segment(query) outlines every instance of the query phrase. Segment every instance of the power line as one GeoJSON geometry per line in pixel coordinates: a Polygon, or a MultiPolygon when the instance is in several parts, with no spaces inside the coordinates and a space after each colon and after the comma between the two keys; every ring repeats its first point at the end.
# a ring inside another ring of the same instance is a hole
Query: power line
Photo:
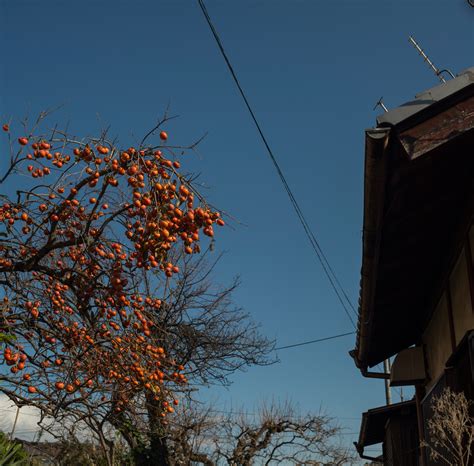
{"type": "MultiPolygon", "coordinates": [[[[28,416],[37,417],[39,416],[39,412],[38,414],[28,413],[21,411],[21,407],[20,410],[20,414],[24,416],[28,416]]],[[[0,412],[7,412],[16,413],[16,409],[1,409],[0,407],[0,412]]]]}
{"type": "Polygon", "coordinates": [[[267,141],[245,94],[240,84],[235,72],[225,51],[223,45],[207,11],[206,7],[203,0],[198,0],[199,5],[215,39],[221,53],[225,61],[243,99],[261,138],[267,150],[268,154],[289,197],[293,207],[302,225],[304,230],[329,282],[342,306],[347,316],[355,329],[355,323],[349,311],[351,309],[354,314],[358,315],[347,294],[343,288],[310,227],[273,153],[267,141]],[[347,301],[348,305],[343,301],[347,301]]]}
{"type": "MultiPolygon", "coordinates": [[[[230,409],[231,410],[217,409],[206,409],[207,412],[222,414],[234,415],[255,416],[259,416],[262,414],[258,412],[238,411],[234,410],[230,409]]],[[[328,416],[332,419],[337,420],[341,419],[345,420],[349,420],[360,421],[361,417],[346,417],[338,416],[334,415],[336,416],[328,416]]]]}
{"type": "MultiPolygon", "coordinates": [[[[358,314],[347,294],[336,275],[314,234],[289,186],[283,173],[266,139],[240,83],[225,51],[222,43],[209,15],[203,0],[198,0],[199,5],[213,35],[235,83],[242,97],[268,153],[271,160],[289,197],[293,207],[304,229],[304,230],[330,284],[352,325],[356,328],[355,322],[349,312],[349,308],[356,317],[358,314]]],[[[284,349],[318,342],[333,338],[337,338],[340,336],[335,336],[323,339],[304,342],[277,348],[274,350],[284,349]]],[[[356,333],[355,332],[344,334],[340,334],[341,337],[347,335],[356,333]]],[[[471,0],[467,1],[471,4],[471,0]]],[[[472,1],[474,6],[474,0],[472,1]]]]}
{"type": "Polygon", "coordinates": [[[289,345],[278,347],[273,350],[279,350],[291,348],[320,342],[334,339],[346,336],[355,334],[354,330],[351,332],[345,333],[327,337],[308,341],[303,342],[289,345]]]}
{"type": "MultiPolygon", "coordinates": [[[[356,328],[355,322],[349,312],[348,306],[353,313],[357,316],[357,312],[329,262],[313,232],[304,215],[279,165],[254,113],[227,55],[216,29],[213,24],[203,0],[198,0],[199,5],[235,83],[242,97],[267,151],[270,158],[289,197],[293,207],[303,227],[305,232],[330,284],[342,306],[353,327],[356,328]]],[[[337,338],[356,333],[352,332],[321,339],[314,340],[276,348],[275,350],[285,349],[337,338]]]]}

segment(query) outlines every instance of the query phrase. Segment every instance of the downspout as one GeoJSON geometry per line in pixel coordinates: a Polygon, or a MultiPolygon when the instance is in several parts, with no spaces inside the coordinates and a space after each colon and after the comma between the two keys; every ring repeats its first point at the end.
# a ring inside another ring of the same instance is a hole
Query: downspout
{"type": "Polygon", "coordinates": [[[361,369],[361,374],[362,372],[363,377],[370,378],[380,379],[389,380],[390,378],[390,373],[384,372],[370,372],[366,370],[368,369],[361,369]]]}
{"type": "Polygon", "coordinates": [[[357,360],[356,350],[351,350],[350,352],[349,350],[349,355],[353,358],[356,365],[359,369],[360,370],[363,377],[369,378],[382,379],[386,379],[384,380],[390,379],[390,373],[384,372],[374,372],[368,371],[366,367],[362,367],[360,364],[358,358],[357,360]]]}

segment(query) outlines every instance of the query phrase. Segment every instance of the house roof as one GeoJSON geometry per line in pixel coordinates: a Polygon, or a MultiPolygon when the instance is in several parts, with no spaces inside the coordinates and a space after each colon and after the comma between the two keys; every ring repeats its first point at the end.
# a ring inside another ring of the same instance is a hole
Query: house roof
{"type": "Polygon", "coordinates": [[[383,442],[385,434],[385,427],[388,420],[395,416],[416,416],[416,405],[415,400],[406,401],[398,403],[375,408],[363,413],[358,443],[356,443],[356,448],[359,454],[363,454],[364,448],[373,445],[383,442]]]}
{"type": "Polygon", "coordinates": [[[376,120],[378,126],[383,126],[387,125],[391,126],[399,124],[403,122],[416,114],[464,89],[466,87],[474,83],[474,66],[460,73],[455,79],[451,80],[415,95],[415,99],[407,102],[378,116],[376,120]]]}
{"type": "Polygon", "coordinates": [[[356,347],[351,353],[358,367],[364,370],[420,341],[422,331],[439,297],[437,293],[446,278],[446,274],[468,226],[472,222],[474,189],[474,68],[470,68],[455,79],[420,94],[412,101],[377,118],[377,127],[366,130],[365,153],[363,246],[359,311],[356,347]]]}

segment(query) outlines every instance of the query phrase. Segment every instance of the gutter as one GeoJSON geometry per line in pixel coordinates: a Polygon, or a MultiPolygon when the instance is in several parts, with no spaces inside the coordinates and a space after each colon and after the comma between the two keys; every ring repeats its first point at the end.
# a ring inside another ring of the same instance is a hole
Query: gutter
{"type": "Polygon", "coordinates": [[[361,372],[363,376],[363,377],[370,378],[382,379],[386,380],[390,380],[390,373],[384,372],[370,372],[365,368],[361,368],[361,372]]]}
{"type": "Polygon", "coordinates": [[[362,422],[359,439],[359,442],[353,442],[353,443],[358,454],[361,459],[363,459],[380,462],[380,458],[373,457],[366,455],[364,455],[364,451],[365,447],[364,444],[367,420],[367,413],[363,413],[362,418],[362,422]]]}
{"type": "Polygon", "coordinates": [[[378,463],[382,462],[383,464],[383,458],[380,458],[369,456],[363,454],[364,450],[364,448],[360,446],[357,442],[353,442],[354,445],[358,453],[360,458],[363,459],[374,461],[378,463]]]}
{"type": "MultiPolygon", "coordinates": [[[[374,373],[367,372],[367,357],[369,349],[373,312],[373,303],[375,294],[377,270],[379,256],[381,229],[383,215],[387,166],[388,162],[386,154],[389,143],[391,128],[387,127],[366,129],[365,147],[364,192],[363,248],[363,252],[361,276],[361,292],[359,300],[359,315],[356,348],[350,352],[355,361],[356,365],[361,371],[364,376],[371,377],[374,373]]],[[[378,378],[389,378],[385,373],[382,377],[376,376],[378,378]]]]}

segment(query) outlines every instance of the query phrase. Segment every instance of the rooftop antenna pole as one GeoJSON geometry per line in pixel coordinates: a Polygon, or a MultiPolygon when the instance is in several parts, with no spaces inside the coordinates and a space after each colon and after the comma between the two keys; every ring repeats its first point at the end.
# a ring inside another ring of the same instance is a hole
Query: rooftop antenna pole
{"type": "Polygon", "coordinates": [[[442,75],[442,73],[448,73],[452,78],[456,78],[455,77],[452,72],[446,69],[440,70],[436,67],[412,36],[409,36],[409,40],[415,48],[435,74],[442,83],[446,83],[445,79],[442,75]]]}
{"type": "Polygon", "coordinates": [[[380,97],[380,98],[377,102],[373,109],[374,110],[378,107],[380,106],[384,111],[384,112],[388,112],[388,108],[386,106],[383,101],[383,97],[380,97]]]}

